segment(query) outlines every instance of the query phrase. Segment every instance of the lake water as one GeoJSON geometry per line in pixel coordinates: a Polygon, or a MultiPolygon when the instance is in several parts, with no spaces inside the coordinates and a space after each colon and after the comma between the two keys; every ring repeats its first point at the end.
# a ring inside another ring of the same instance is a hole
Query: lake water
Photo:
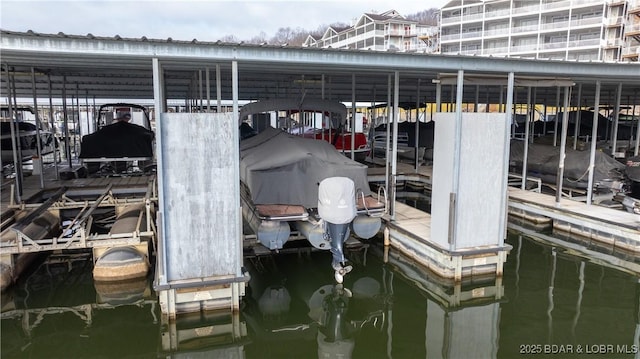
{"type": "Polygon", "coordinates": [[[304,252],[245,260],[251,279],[238,316],[210,313],[181,316],[176,323],[164,323],[149,280],[129,283],[116,287],[93,283],[90,260],[80,258],[72,263],[42,264],[2,297],[1,358],[408,358],[509,358],[522,357],[617,358],[638,357],[640,329],[640,287],[637,276],[604,264],[599,264],[511,231],[506,242],[514,246],[505,264],[503,278],[477,278],[456,286],[416,267],[392,250],[386,253],[378,237],[364,246],[351,249],[348,254],[355,266],[342,287],[335,287],[328,252],[304,252]]]}

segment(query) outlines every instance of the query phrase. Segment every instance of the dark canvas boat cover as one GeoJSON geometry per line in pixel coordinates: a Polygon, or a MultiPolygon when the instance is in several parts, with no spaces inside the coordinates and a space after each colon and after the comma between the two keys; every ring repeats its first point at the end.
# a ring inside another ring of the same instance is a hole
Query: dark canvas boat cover
{"type": "Polygon", "coordinates": [[[626,164],[626,173],[628,177],[632,180],[636,182],[640,182],[640,156],[634,156],[636,157],[631,157],[627,159],[626,164]]]}
{"type": "MultiPolygon", "coordinates": [[[[541,144],[529,144],[527,159],[527,171],[530,175],[539,177],[544,181],[555,181],[557,176],[560,153],[560,147],[541,144]]],[[[588,185],[588,171],[590,160],[590,151],[581,151],[567,148],[566,153],[564,173],[564,183],[575,188],[586,188],[588,185]]],[[[601,151],[596,151],[594,163],[594,182],[610,179],[623,180],[624,165],[614,159],[601,151]]],[[[524,141],[511,141],[510,160],[511,164],[521,169],[523,160],[524,150],[524,141]]]]}
{"type": "Polygon", "coordinates": [[[112,158],[135,157],[153,157],[153,140],[154,136],[153,132],[141,126],[125,122],[117,122],[104,127],[97,131],[91,134],[83,136],[81,148],[80,158],[112,158]]]}
{"type": "MultiPolygon", "coordinates": [[[[418,122],[418,139],[419,147],[423,147],[431,150],[434,146],[435,121],[430,121],[426,123],[422,122],[418,122]]],[[[408,147],[415,147],[416,137],[416,122],[398,122],[398,133],[406,133],[408,141],[407,143],[408,147]]],[[[386,133],[386,124],[381,124],[375,128],[375,132],[386,133]]],[[[390,124],[391,131],[394,125],[390,124]]]]}
{"type": "Polygon", "coordinates": [[[363,192],[365,196],[371,194],[367,178],[367,166],[351,160],[338,152],[332,145],[325,141],[305,138],[289,134],[270,127],[256,135],[240,142],[240,179],[249,189],[254,204],[268,204],[301,205],[307,208],[314,208],[318,206],[318,191],[319,183],[324,179],[330,177],[348,177],[354,181],[356,194],[363,192]]]}

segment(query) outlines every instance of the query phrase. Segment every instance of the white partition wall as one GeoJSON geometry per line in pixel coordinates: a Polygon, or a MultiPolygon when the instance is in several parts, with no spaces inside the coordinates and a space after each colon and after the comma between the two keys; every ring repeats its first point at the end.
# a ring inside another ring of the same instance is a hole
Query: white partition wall
{"type": "Polygon", "coordinates": [[[243,289],[239,286],[229,285],[244,281],[242,271],[242,248],[241,213],[239,195],[239,181],[238,128],[230,113],[163,113],[160,117],[160,124],[158,133],[160,146],[158,155],[160,183],[159,200],[160,233],[157,270],[156,290],[170,292],[165,296],[161,295],[161,306],[173,315],[178,304],[202,301],[209,301],[211,306],[218,306],[217,301],[224,307],[237,306],[238,296],[243,289]],[[214,287],[233,288],[230,293],[219,293],[214,287]]]}
{"type": "Polygon", "coordinates": [[[501,140],[504,136],[505,120],[505,113],[462,113],[460,137],[460,150],[457,159],[455,152],[455,135],[456,113],[435,113],[434,118],[435,123],[434,156],[432,187],[431,240],[440,247],[453,251],[472,247],[501,245],[504,234],[501,230],[506,220],[506,214],[503,209],[507,199],[504,187],[504,162],[503,157],[509,146],[501,140]],[[459,166],[456,172],[455,163],[459,166]]]}

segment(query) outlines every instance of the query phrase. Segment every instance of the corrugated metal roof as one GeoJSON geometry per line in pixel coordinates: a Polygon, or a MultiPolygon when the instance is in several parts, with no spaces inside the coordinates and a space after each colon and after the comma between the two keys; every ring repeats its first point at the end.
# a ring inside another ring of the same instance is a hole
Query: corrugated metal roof
{"type": "MultiPolygon", "coordinates": [[[[92,35],[46,34],[2,30],[0,40],[3,70],[1,86],[4,94],[7,87],[6,68],[11,69],[19,96],[32,96],[31,67],[36,71],[36,91],[39,97],[49,94],[49,80],[53,97],[61,96],[63,87],[69,96],[117,99],[153,99],[152,59],[157,58],[164,68],[166,93],[169,99],[192,99],[206,96],[206,88],[201,87],[199,80],[205,81],[207,70],[210,76],[210,93],[215,97],[215,67],[220,67],[222,98],[231,99],[231,62],[238,61],[239,93],[241,101],[280,97],[307,96],[321,98],[323,90],[326,98],[351,102],[353,90],[351,76],[355,76],[356,101],[386,101],[389,76],[399,70],[401,102],[415,102],[419,85],[421,99],[435,100],[435,85],[431,82],[442,73],[456,73],[461,69],[470,74],[505,75],[512,70],[518,76],[537,76],[547,78],[570,77],[574,82],[583,84],[583,101],[591,104],[596,79],[603,82],[603,94],[614,93],[618,83],[622,83],[626,95],[633,97],[640,89],[640,63],[608,63],[545,61],[524,59],[382,52],[365,50],[328,49],[237,43],[186,41],[163,39],[108,37],[97,37],[92,35]]],[[[483,88],[479,97],[474,86],[465,86],[465,101],[474,102],[478,96],[481,102],[499,97],[500,89],[496,86],[483,88]]],[[[537,91],[538,100],[545,98],[555,103],[556,90],[552,88],[537,91]]],[[[443,100],[451,99],[450,87],[443,85],[443,100]]],[[[612,96],[602,95],[601,105],[612,96]]]]}

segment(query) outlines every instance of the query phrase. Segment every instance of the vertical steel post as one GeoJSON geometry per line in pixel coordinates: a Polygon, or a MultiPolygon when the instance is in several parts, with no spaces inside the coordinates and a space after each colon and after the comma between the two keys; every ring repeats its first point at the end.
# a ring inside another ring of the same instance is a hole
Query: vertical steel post
{"type": "MultiPolygon", "coordinates": [[[[617,147],[618,126],[619,122],[619,116],[621,103],[622,83],[619,83],[616,92],[616,96],[614,112],[613,125],[612,146],[611,151],[614,158],[616,157],[617,147]]],[[[594,114],[595,117],[598,114],[594,114]]]]}
{"type": "Polygon", "coordinates": [[[527,111],[525,117],[525,132],[524,141],[523,166],[521,174],[522,178],[521,185],[521,189],[524,190],[526,189],[527,170],[528,164],[528,159],[529,139],[528,141],[529,133],[530,120],[529,116],[531,107],[531,94],[532,88],[528,86],[527,91],[527,111]]]}
{"type": "Polygon", "coordinates": [[[559,204],[561,199],[563,182],[564,174],[564,165],[566,154],[566,142],[568,122],[568,115],[570,92],[570,87],[566,86],[565,89],[563,117],[562,129],[561,134],[560,157],[558,166],[557,179],[556,204],[559,204]]]}
{"type": "Polygon", "coordinates": [[[206,112],[209,113],[210,111],[211,96],[210,85],[210,68],[208,67],[206,67],[206,80],[205,78],[206,84],[206,108],[206,112]]]}
{"type": "Polygon", "coordinates": [[[221,72],[220,65],[216,63],[216,90],[217,106],[216,108],[218,113],[222,112],[221,99],[222,95],[221,94],[222,91],[221,86],[221,72]]]}
{"type": "MultiPolygon", "coordinates": [[[[513,96],[515,80],[515,76],[513,72],[508,73],[507,94],[507,107],[504,112],[505,114],[505,120],[503,134],[503,140],[505,144],[505,150],[503,156],[503,162],[502,189],[503,187],[501,202],[501,213],[504,213],[504,217],[499,221],[500,229],[500,233],[504,233],[503,237],[500,238],[498,245],[503,247],[505,238],[507,237],[507,227],[506,225],[508,213],[508,182],[510,142],[510,134],[512,114],[511,109],[513,101],[513,96]]],[[[502,91],[502,85],[501,87],[501,93],[502,91]]]]}
{"type": "MultiPolygon", "coordinates": [[[[556,101],[556,107],[554,123],[554,131],[553,146],[556,147],[557,145],[558,122],[558,116],[560,112],[560,104],[561,88],[557,86],[556,101]]],[[[563,117],[569,116],[568,115],[565,110],[564,114],[563,112],[563,117]]]]}
{"type": "Polygon", "coordinates": [[[591,205],[592,201],[593,187],[594,176],[595,156],[597,140],[598,120],[599,108],[600,94],[601,84],[600,80],[596,80],[596,84],[594,106],[594,115],[592,131],[592,136],[590,152],[590,160],[588,170],[588,176],[587,199],[587,205],[591,205]]]}
{"type": "MultiPolygon", "coordinates": [[[[166,112],[165,106],[164,81],[164,77],[162,67],[157,57],[152,59],[153,82],[154,104],[154,114],[156,126],[156,133],[162,134],[162,124],[161,117],[162,113],[166,112]]],[[[160,211],[156,216],[158,220],[157,226],[158,230],[158,241],[156,271],[156,285],[167,285],[167,280],[166,272],[167,254],[164,245],[164,233],[167,233],[164,221],[162,221],[163,216],[160,211]]],[[[159,203],[158,207],[162,210],[164,206],[163,202],[164,198],[163,160],[163,145],[162,136],[158,135],[156,138],[156,153],[158,189],[158,197],[159,203]]]]}
{"type": "MultiPolygon", "coordinates": [[[[39,180],[40,184],[40,188],[43,189],[44,187],[43,159],[42,156],[42,144],[40,134],[41,120],[39,114],[37,100],[37,91],[35,77],[35,71],[34,67],[31,67],[31,77],[33,98],[34,110],[36,125],[36,146],[37,144],[36,154],[39,160],[38,163],[39,168],[38,168],[40,176],[39,180]]],[[[33,172],[35,169],[36,164],[34,163],[33,164],[33,157],[32,159],[33,172]]]]}
{"type": "MultiPolygon", "coordinates": [[[[232,61],[232,89],[233,109],[233,113],[232,117],[235,124],[232,129],[232,135],[233,141],[236,145],[232,153],[235,161],[239,161],[240,156],[239,149],[239,108],[238,104],[239,98],[239,86],[238,63],[237,61],[232,61]]],[[[239,164],[234,172],[235,178],[234,182],[235,184],[235,202],[239,207],[241,202],[240,195],[240,185],[239,164]]],[[[238,233],[242,234],[242,225],[243,221],[242,216],[242,209],[238,210],[239,215],[237,221],[239,229],[238,228],[238,233]]],[[[243,247],[241,244],[237,246],[238,250],[237,256],[238,262],[242,264],[243,256],[243,247]]],[[[240,278],[243,274],[240,266],[238,266],[236,276],[240,278]]],[[[237,300],[240,300],[234,297],[234,305],[238,305],[237,300]]],[[[233,239],[242,242],[243,239],[241,235],[241,238],[233,239]]]]}
{"type": "Polygon", "coordinates": [[[58,130],[56,126],[54,110],[53,108],[51,75],[49,74],[47,75],[48,81],[48,86],[49,108],[50,123],[54,136],[54,167],[56,175],[56,180],[59,180],[58,159],[57,157],[59,153],[58,130]]]}
{"type": "Polygon", "coordinates": [[[421,79],[418,79],[417,87],[416,102],[416,107],[415,130],[415,144],[414,148],[415,156],[415,163],[414,170],[417,174],[420,161],[420,159],[418,155],[419,151],[419,119],[420,97],[420,87],[421,79]]]}
{"type": "Polygon", "coordinates": [[[356,89],[355,91],[356,81],[355,75],[353,72],[352,77],[352,114],[350,123],[351,125],[350,131],[351,133],[351,139],[350,143],[351,149],[351,160],[355,160],[355,134],[356,112],[356,89]]]}
{"type": "Polygon", "coordinates": [[[70,170],[71,170],[72,166],[71,149],[70,144],[71,146],[71,141],[69,127],[69,122],[67,110],[66,83],[66,75],[64,75],[63,78],[62,98],[63,102],[62,101],[63,107],[63,119],[65,134],[65,154],[67,158],[67,163],[70,170]]]}
{"type": "Polygon", "coordinates": [[[10,120],[11,137],[13,149],[14,170],[16,175],[16,190],[15,194],[17,203],[20,203],[23,192],[22,156],[21,152],[20,133],[15,114],[14,107],[16,106],[15,97],[13,97],[14,101],[12,103],[12,93],[15,89],[15,84],[12,80],[12,77],[9,72],[9,66],[6,64],[5,69],[6,75],[8,108],[10,120]]]}
{"type": "MultiPolygon", "coordinates": [[[[391,91],[392,93],[392,78],[390,73],[388,76],[387,96],[386,119],[386,135],[385,158],[385,189],[387,194],[390,195],[390,182],[392,182],[390,178],[390,155],[391,153],[390,148],[391,144],[390,140],[391,126],[392,107],[391,103],[392,99],[391,91]]],[[[393,218],[395,211],[395,203],[390,201],[390,214],[393,218]]]]}
{"type": "Polygon", "coordinates": [[[397,152],[398,130],[399,108],[399,71],[394,71],[394,88],[393,111],[393,132],[391,172],[392,185],[391,186],[391,200],[393,204],[393,212],[391,218],[393,220],[395,220],[395,210],[396,192],[397,170],[397,152]]]}
{"type": "Polygon", "coordinates": [[[462,112],[464,78],[464,70],[459,70],[457,75],[456,96],[456,108],[454,138],[453,168],[452,175],[453,176],[452,191],[450,194],[449,223],[449,238],[450,250],[456,250],[457,207],[459,190],[460,163],[460,159],[462,136],[462,112]]]}
{"type": "MultiPolygon", "coordinates": [[[[581,104],[582,88],[582,84],[578,84],[577,104],[576,109],[577,109],[576,116],[575,126],[574,130],[573,149],[576,150],[577,148],[577,144],[578,138],[580,134],[581,119],[582,109],[581,104]]],[[[568,112],[567,110],[567,114],[568,116],[568,112]]]]}

